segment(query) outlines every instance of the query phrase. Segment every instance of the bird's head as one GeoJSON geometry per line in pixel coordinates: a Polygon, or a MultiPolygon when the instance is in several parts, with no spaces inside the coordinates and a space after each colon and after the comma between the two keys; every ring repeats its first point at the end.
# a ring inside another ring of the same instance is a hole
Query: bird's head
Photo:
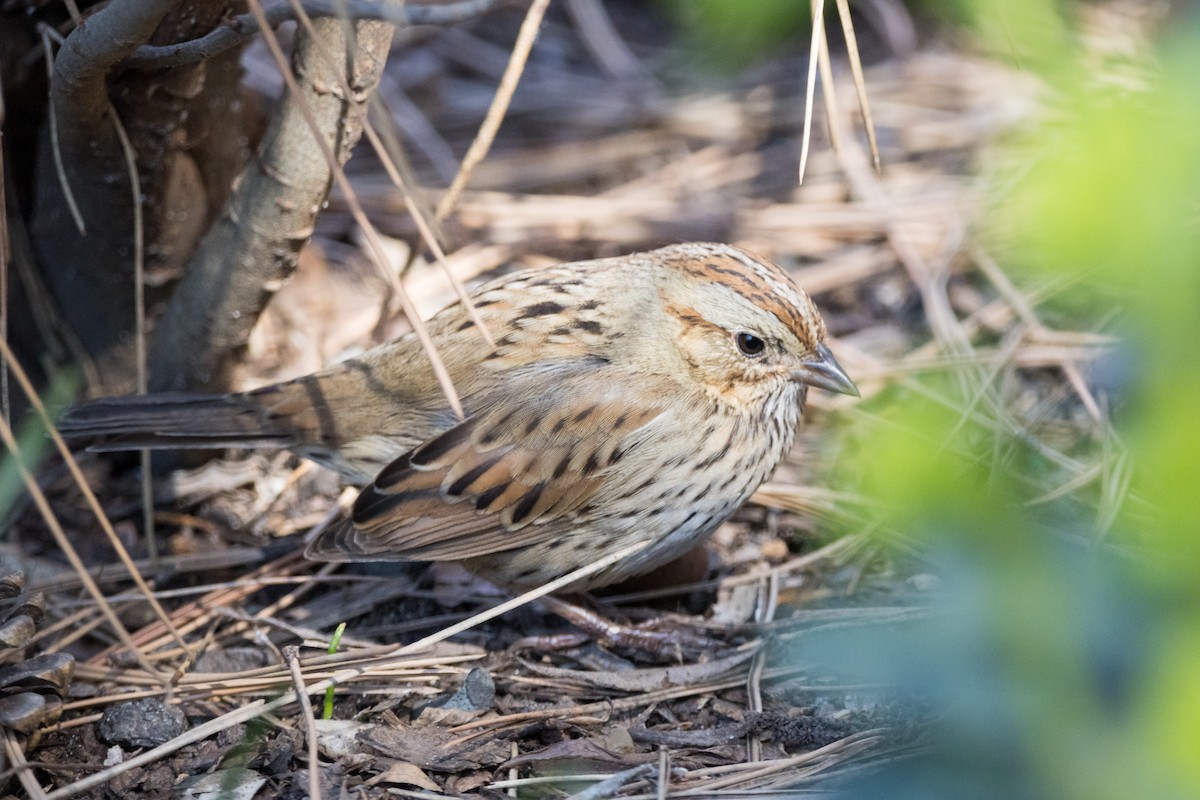
{"type": "Polygon", "coordinates": [[[807,385],[857,397],[858,390],[826,346],[826,325],[810,297],[779,266],[730,245],[695,243],[666,247],[653,253],[663,270],[659,293],[665,317],[674,328],[672,340],[685,369],[712,394],[733,405],[747,405],[783,395],[802,401],[807,385]]]}

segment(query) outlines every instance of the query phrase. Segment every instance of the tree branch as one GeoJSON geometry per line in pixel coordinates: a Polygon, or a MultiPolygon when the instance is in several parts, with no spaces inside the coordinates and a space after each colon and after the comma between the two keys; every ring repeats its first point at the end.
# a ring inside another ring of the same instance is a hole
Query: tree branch
{"type": "MultiPolygon", "coordinates": [[[[419,25],[445,25],[463,21],[481,15],[497,4],[500,0],[460,0],[456,2],[426,5],[400,4],[390,0],[303,0],[302,6],[309,15],[315,17],[347,17],[359,20],[376,20],[403,27],[419,25]]],[[[149,69],[187,65],[208,59],[251,38],[259,32],[254,16],[249,13],[233,17],[203,37],[187,42],[166,46],[141,46],[122,65],[134,69],[149,69]]],[[[290,0],[278,0],[273,3],[263,5],[264,14],[271,28],[296,17],[290,0]]]]}
{"type": "Polygon", "coordinates": [[[340,82],[330,70],[345,70],[345,80],[359,98],[375,90],[385,62],[394,28],[390,24],[373,21],[355,23],[351,32],[342,20],[327,17],[313,21],[320,40],[299,31],[292,65],[301,93],[282,95],[259,151],[243,173],[225,211],[205,235],[156,330],[150,355],[151,391],[227,388],[261,310],[293,269],[300,249],[310,238],[317,213],[329,193],[331,172],[301,109],[306,105],[315,119],[320,133],[343,164],[361,133],[361,124],[340,91],[330,90],[340,82]],[[322,49],[333,57],[322,58],[322,49]]]}
{"type": "Polygon", "coordinates": [[[39,146],[36,189],[30,231],[38,263],[70,329],[99,363],[117,351],[134,327],[133,293],[128,270],[113,267],[128,264],[132,231],[129,184],[122,151],[109,115],[108,77],[112,67],[149,39],[178,0],[116,0],[88,18],[66,38],[54,63],[49,109],[57,128],[57,144],[44,134],[39,146]],[[70,187],[88,234],[82,234],[72,219],[60,182],[54,179],[56,155],[63,165],[63,179],[70,187]]]}

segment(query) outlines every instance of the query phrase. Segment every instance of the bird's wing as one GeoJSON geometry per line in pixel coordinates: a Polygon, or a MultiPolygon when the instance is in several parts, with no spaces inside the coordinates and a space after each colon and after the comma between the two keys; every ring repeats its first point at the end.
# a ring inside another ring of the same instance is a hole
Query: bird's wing
{"type": "Polygon", "coordinates": [[[458,560],[522,547],[575,523],[612,475],[622,472],[614,466],[645,439],[647,426],[662,415],[669,392],[646,392],[645,375],[637,381],[640,391],[630,391],[633,381],[609,380],[589,396],[574,379],[555,384],[544,376],[531,382],[540,394],[508,387],[507,398],[425,442],[384,468],[356,500],[349,520],[312,541],[306,554],[322,560],[458,560]]]}

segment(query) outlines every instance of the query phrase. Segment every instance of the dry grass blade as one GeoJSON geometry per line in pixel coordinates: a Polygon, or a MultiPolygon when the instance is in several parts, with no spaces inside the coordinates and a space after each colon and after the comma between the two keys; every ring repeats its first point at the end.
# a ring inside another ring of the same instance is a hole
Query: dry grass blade
{"type": "MultiPolygon", "coordinates": [[[[0,354],[21,387],[31,405],[45,427],[77,486],[118,557],[158,618],[165,626],[180,647],[186,647],[182,637],[171,623],[168,616],[141,575],[125,547],[116,533],[69,449],[55,427],[53,422],[24,370],[16,359],[7,342],[0,339],[0,354]]],[[[94,587],[98,594],[99,589],[81,562],[72,564],[84,585],[94,587]]]]}
{"type": "MultiPolygon", "coordinates": [[[[132,654],[149,674],[157,676],[158,680],[166,686],[171,677],[159,672],[149,662],[133,641],[130,635],[94,581],[88,576],[82,560],[68,538],[36,480],[25,464],[22,452],[7,422],[0,421],[0,437],[12,455],[19,473],[34,503],[63,554],[82,580],[85,588],[104,614],[113,630],[132,654]]],[[[6,350],[8,345],[1,343],[6,350]]]]}
{"type": "Polygon", "coordinates": [[[317,142],[337,184],[345,196],[352,215],[367,239],[374,262],[387,285],[391,286],[431,362],[436,376],[448,403],[461,420],[465,416],[455,388],[431,338],[403,285],[394,272],[388,268],[389,260],[386,249],[362,208],[330,145],[322,135],[310,108],[303,101],[300,90],[277,38],[267,24],[260,0],[250,0],[250,8],[263,32],[265,42],[277,64],[288,90],[297,101],[299,107],[317,142]]]}
{"type": "MultiPolygon", "coordinates": [[[[887,731],[880,729],[873,729],[840,739],[825,746],[797,756],[756,763],[744,763],[693,770],[682,780],[676,783],[670,795],[678,797],[689,797],[715,795],[719,797],[724,796],[722,790],[731,789],[751,790],[759,788],[765,779],[780,778],[781,788],[792,785],[800,779],[828,770],[878,745],[887,731]]],[[[653,800],[654,794],[634,794],[628,800],[653,800]]],[[[741,796],[736,792],[730,792],[736,796],[741,796]]],[[[761,786],[765,790],[770,786],[761,786]]]]}
{"type": "MultiPolygon", "coordinates": [[[[116,108],[109,102],[109,114],[118,137],[125,160],[132,196],[133,226],[134,308],[135,312],[134,333],[136,377],[136,387],[139,394],[148,392],[145,304],[145,245],[143,204],[141,200],[141,184],[136,162],[137,156],[116,108]]],[[[152,569],[156,574],[159,570],[159,555],[154,516],[153,480],[151,451],[147,449],[140,451],[143,522],[143,532],[152,569]]]]}
{"type": "Polygon", "coordinates": [[[868,139],[873,168],[877,175],[883,174],[873,118],[871,112],[857,41],[850,12],[848,0],[836,0],[846,42],[854,81],[868,139]]]}
{"type": "MultiPolygon", "coordinates": [[[[211,609],[227,606],[235,606],[258,589],[251,579],[238,587],[210,592],[195,602],[176,609],[173,615],[171,624],[176,625],[178,630],[185,634],[193,633],[211,622],[211,609]]],[[[153,653],[152,660],[168,660],[188,655],[195,647],[181,647],[179,653],[161,650],[168,642],[163,623],[145,626],[134,635],[134,639],[147,653],[153,653]]],[[[252,578],[277,571],[286,573],[302,560],[298,553],[290,553],[261,567],[248,577],[252,578]]],[[[275,613],[279,607],[295,600],[296,594],[312,589],[311,584],[303,584],[285,595],[259,613],[268,614],[275,613]]],[[[112,651],[102,651],[92,660],[102,664],[112,651]]],[[[246,625],[241,627],[234,626],[230,633],[237,633],[250,627],[246,625]]]]}
{"type": "Polygon", "coordinates": [[[813,5],[813,25],[806,83],[804,112],[800,160],[798,176],[798,184],[803,184],[809,156],[813,112],[814,108],[815,88],[818,70],[818,63],[822,37],[824,36],[824,0],[818,0],[813,5]]]}
{"type": "MultiPolygon", "coordinates": [[[[884,226],[889,243],[920,293],[925,315],[940,346],[952,356],[969,358],[974,356],[972,342],[954,312],[947,293],[949,263],[960,247],[965,231],[960,224],[949,233],[936,263],[932,264],[917,248],[902,221],[894,202],[876,176],[865,165],[860,148],[851,141],[837,157],[856,195],[883,210],[886,221],[884,226]]],[[[979,369],[965,369],[954,372],[964,399],[979,394],[989,399],[989,410],[995,412],[997,419],[1006,419],[1007,413],[1001,405],[982,393],[985,384],[979,369]]]]}
{"type": "Polygon", "coordinates": [[[988,369],[980,371],[977,385],[970,391],[974,393],[963,402],[958,419],[945,434],[943,447],[948,447],[975,416],[978,407],[988,402],[994,386],[1013,363],[1017,353],[1021,346],[1021,338],[1019,330],[1016,335],[1010,336],[1006,344],[991,361],[988,369]]]}
{"type": "Polygon", "coordinates": [[[1107,537],[1119,514],[1130,495],[1130,489],[1134,475],[1132,460],[1115,433],[1104,438],[1105,457],[1101,462],[1104,468],[1101,483],[1101,496],[1098,506],[1095,538],[1097,542],[1107,537]]]}
{"type": "Polygon", "coordinates": [[[817,27],[815,17],[817,6],[814,4],[814,29],[820,32],[818,56],[818,63],[822,89],[822,97],[825,107],[827,128],[829,135],[831,148],[835,154],[841,149],[840,119],[836,99],[836,94],[829,49],[827,33],[823,24],[817,27]]]}
{"type": "MultiPolygon", "coordinates": [[[[394,645],[357,649],[340,653],[331,661],[318,654],[299,661],[304,681],[314,682],[327,680],[350,667],[359,670],[357,674],[342,681],[338,686],[358,683],[370,686],[398,682],[413,686],[435,686],[449,677],[462,675],[463,669],[459,666],[483,659],[483,652],[456,653],[439,650],[429,657],[396,659],[394,645]]],[[[289,670],[280,664],[226,673],[192,673],[184,675],[171,692],[171,698],[180,702],[247,697],[275,697],[279,686],[290,679],[289,670]]],[[[112,681],[112,669],[84,664],[77,666],[75,678],[100,683],[116,683],[122,688],[121,692],[71,701],[63,705],[63,710],[73,712],[135,698],[164,696],[165,691],[134,670],[122,670],[117,681],[112,681]]]]}
{"type": "MultiPolygon", "coordinates": [[[[1028,299],[1016,287],[991,256],[978,245],[973,245],[971,249],[972,256],[980,269],[1007,300],[1013,308],[1033,329],[1034,334],[1044,334],[1049,331],[1037,315],[1028,299]]],[[[1064,359],[1061,367],[1084,406],[1095,421],[1104,423],[1105,417],[1094,395],[1088,387],[1077,365],[1064,359]]]]}
{"type": "Polygon", "coordinates": [[[44,800],[47,796],[33,774],[14,732],[4,729],[0,734],[3,737],[5,760],[24,788],[30,800],[44,800]]]}
{"type": "Polygon", "coordinates": [[[506,114],[548,6],[550,0],[533,0],[521,26],[508,63],[487,114],[464,158],[457,174],[437,205],[436,219],[445,219],[456,204],[474,169],[486,156],[506,114]]]}
{"type": "MultiPolygon", "coordinates": [[[[156,761],[188,745],[297,701],[297,691],[291,690],[269,701],[258,700],[208,721],[163,744],[124,761],[120,765],[101,771],[48,794],[47,800],[70,797],[102,784],[127,771],[156,761]]],[[[590,575],[608,568],[614,563],[647,547],[648,542],[639,542],[559,578],[554,581],[411,644],[393,649],[384,660],[399,659],[428,648],[453,636],[590,575]]],[[[329,677],[308,687],[309,693],[316,693],[378,670],[380,662],[373,662],[368,666],[339,670],[329,677]]],[[[0,433],[6,432],[7,428],[0,428],[0,433]]]]}
{"type": "Polygon", "coordinates": [[[669,763],[670,757],[666,748],[661,748],[659,754],[660,756],[659,761],[658,780],[656,800],[665,800],[668,790],[670,775],[669,763]]]}

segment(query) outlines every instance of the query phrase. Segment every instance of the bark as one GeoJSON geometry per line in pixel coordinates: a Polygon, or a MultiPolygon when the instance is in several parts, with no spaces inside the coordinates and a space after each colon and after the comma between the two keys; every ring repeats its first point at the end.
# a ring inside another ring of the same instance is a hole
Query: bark
{"type": "MultiPolygon", "coordinates": [[[[145,227],[147,273],[177,274],[191,256],[215,209],[223,205],[227,191],[210,196],[210,187],[203,178],[205,152],[195,144],[217,149],[217,157],[228,159],[228,169],[236,172],[246,159],[237,160],[236,153],[219,151],[220,143],[236,143],[240,135],[238,114],[230,112],[238,97],[236,81],[209,80],[215,75],[211,64],[204,62],[187,66],[149,71],[126,71],[111,83],[111,96],[136,152],[145,227]],[[227,107],[221,124],[198,132],[191,123],[196,108],[212,103],[227,107]]],[[[165,17],[150,39],[150,46],[164,46],[201,37],[220,23],[231,3],[208,0],[177,0],[178,5],[165,17]]],[[[124,274],[132,287],[131,264],[124,264],[124,274]]],[[[225,55],[237,58],[238,50],[225,55]]],[[[216,78],[224,77],[218,69],[216,78]]]]}
{"type": "Polygon", "coordinates": [[[261,138],[261,130],[255,134],[247,129],[241,86],[241,47],[223,52],[206,62],[205,93],[191,106],[186,122],[186,138],[191,144],[190,152],[198,167],[208,203],[203,227],[206,231],[224,208],[232,191],[237,176],[249,161],[252,151],[247,139],[253,135],[253,142],[261,138]]]}
{"type": "Polygon", "coordinates": [[[367,21],[352,24],[353,35],[341,19],[315,19],[316,39],[299,32],[292,67],[300,87],[300,96],[283,95],[256,157],[247,165],[222,216],[216,220],[202,241],[155,332],[150,355],[150,378],[152,391],[227,388],[244,353],[249,334],[263,306],[294,270],[300,248],[307,242],[331,184],[331,172],[301,111],[301,102],[311,108],[321,135],[331,146],[340,164],[345,162],[362,129],[339,90],[340,84],[332,70],[341,70],[360,103],[376,88],[394,31],[390,24],[367,21]]]}
{"type": "Polygon", "coordinates": [[[134,320],[132,273],[128,267],[132,256],[132,197],[121,147],[109,114],[107,79],[110,69],[147,40],[175,4],[175,0],[115,0],[82,23],[67,38],[56,57],[49,112],[54,115],[59,137],[57,147],[67,182],[76,200],[86,232],[80,232],[70,212],[55,164],[55,153],[47,131],[39,149],[31,234],[35,255],[48,287],[57,302],[67,325],[102,369],[132,331],[134,320]]]}

